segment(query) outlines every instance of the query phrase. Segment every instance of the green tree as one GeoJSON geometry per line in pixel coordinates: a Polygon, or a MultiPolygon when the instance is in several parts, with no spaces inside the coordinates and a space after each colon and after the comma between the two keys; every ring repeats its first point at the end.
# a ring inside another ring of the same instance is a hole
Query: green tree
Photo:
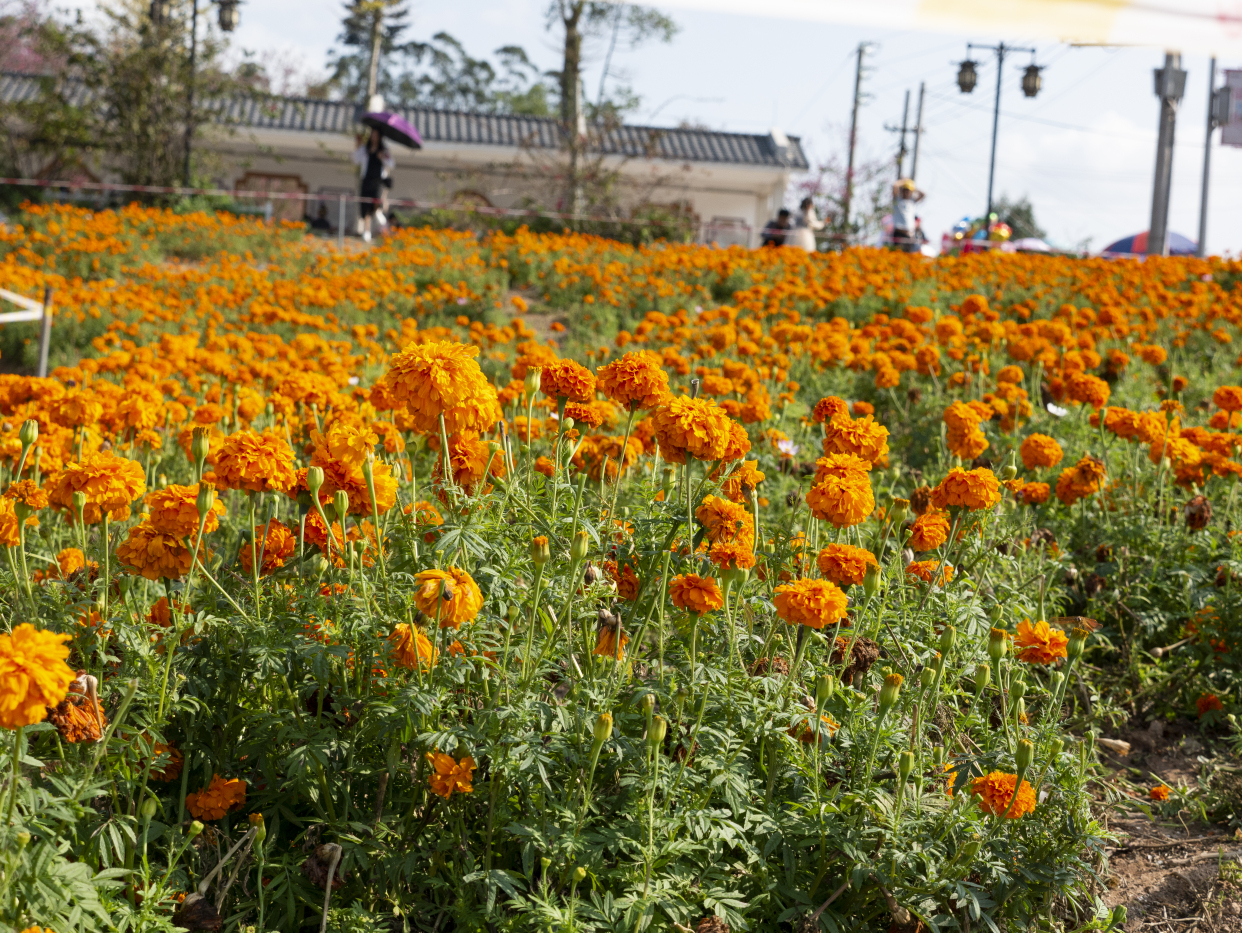
{"type": "Polygon", "coordinates": [[[1011,228],[1013,239],[1032,237],[1042,239],[1046,237],[1046,232],[1036,221],[1033,207],[1026,195],[1014,201],[1003,195],[995,203],[993,209],[999,219],[1011,228]]]}

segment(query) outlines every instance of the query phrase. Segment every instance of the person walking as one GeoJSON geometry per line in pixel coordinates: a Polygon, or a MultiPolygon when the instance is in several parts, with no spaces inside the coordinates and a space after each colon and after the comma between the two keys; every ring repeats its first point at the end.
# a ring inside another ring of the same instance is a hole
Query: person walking
{"type": "MultiPolygon", "coordinates": [[[[361,174],[360,197],[364,199],[359,205],[358,232],[364,241],[370,241],[372,236],[372,220],[380,206],[378,202],[386,184],[391,185],[390,172],[395,162],[378,130],[372,128],[365,143],[360,142],[351,159],[358,165],[361,174]]],[[[383,214],[380,212],[379,221],[383,224],[383,214]]]]}
{"type": "Polygon", "coordinates": [[[917,223],[916,204],[923,199],[924,193],[916,188],[914,183],[910,178],[900,179],[894,186],[893,225],[892,243],[898,249],[909,252],[918,251],[920,245],[916,242],[915,231],[917,223]]]}
{"type": "Polygon", "coordinates": [[[815,232],[823,229],[826,224],[817,217],[813,201],[809,196],[801,201],[792,232],[787,238],[785,245],[801,249],[810,252],[816,252],[815,232]]]}
{"type": "Polygon", "coordinates": [[[782,208],[778,213],[777,217],[766,225],[761,234],[761,246],[766,247],[781,247],[785,245],[788,233],[792,226],[791,214],[789,210],[782,208]]]}

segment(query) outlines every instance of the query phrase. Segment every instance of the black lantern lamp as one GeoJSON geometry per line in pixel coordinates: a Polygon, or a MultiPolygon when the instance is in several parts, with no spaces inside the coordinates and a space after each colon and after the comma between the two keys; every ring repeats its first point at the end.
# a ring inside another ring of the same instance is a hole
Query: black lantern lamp
{"type": "Polygon", "coordinates": [[[972,92],[976,85],[978,77],[975,61],[968,59],[960,63],[957,78],[957,83],[961,92],[968,94],[972,92]]]}
{"type": "Polygon", "coordinates": [[[218,0],[218,24],[221,30],[228,33],[233,32],[239,23],[238,0],[218,0]]]}
{"type": "Polygon", "coordinates": [[[170,0],[151,0],[149,7],[149,17],[153,25],[158,27],[164,25],[167,20],[170,13],[171,4],[170,0]]]}
{"type": "Polygon", "coordinates": [[[1021,85],[1024,95],[1028,98],[1035,98],[1042,86],[1041,67],[1031,63],[1025,70],[1022,78],[1021,85]]]}

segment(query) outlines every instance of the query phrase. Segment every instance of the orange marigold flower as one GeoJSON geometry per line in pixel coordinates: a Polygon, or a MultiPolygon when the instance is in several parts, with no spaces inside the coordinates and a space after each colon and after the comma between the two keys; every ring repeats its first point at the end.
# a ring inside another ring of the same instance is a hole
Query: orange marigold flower
{"type": "Polygon", "coordinates": [[[807,494],[806,502],[817,519],[829,521],[838,528],[854,526],[864,521],[875,511],[875,502],[870,483],[865,473],[859,470],[847,470],[827,469],[824,478],[815,484],[807,494]]]}
{"type": "Polygon", "coordinates": [[[539,456],[536,460],[534,465],[535,471],[550,479],[554,476],[554,466],[551,460],[544,456],[539,456]]]}
{"type": "Polygon", "coordinates": [[[696,518],[705,528],[708,539],[713,542],[727,542],[738,541],[749,546],[753,544],[753,519],[750,512],[742,505],[716,496],[706,496],[696,511],[696,518]]]}
{"type": "Polygon", "coordinates": [[[293,556],[297,548],[297,538],[284,523],[277,519],[271,519],[264,525],[252,528],[254,556],[250,542],[243,543],[239,550],[239,559],[245,574],[251,574],[255,555],[260,561],[260,574],[266,576],[285,566],[286,561],[293,556]]]}
{"type": "Polygon", "coordinates": [[[1047,435],[1035,433],[1028,436],[1021,445],[1019,452],[1025,467],[1029,470],[1054,467],[1063,459],[1063,450],[1056,440],[1047,435]]]}
{"type": "Polygon", "coordinates": [[[1237,412],[1242,411],[1242,387],[1236,386],[1220,386],[1214,391],[1213,402],[1221,409],[1228,412],[1237,412]]]}
{"type": "Polygon", "coordinates": [[[459,628],[462,624],[470,622],[477,616],[483,605],[483,598],[478,586],[468,572],[451,566],[446,570],[428,569],[415,575],[414,603],[419,610],[434,620],[438,620],[440,628],[459,628]]]}
{"type": "Polygon", "coordinates": [[[70,693],[57,706],[49,708],[47,718],[55,727],[65,741],[73,744],[98,741],[102,736],[102,729],[107,725],[107,720],[97,702],[85,695],[70,693]]]}
{"type": "Polygon", "coordinates": [[[1049,484],[1045,483],[1028,483],[1023,486],[1020,494],[1022,499],[1023,503],[1034,506],[1043,504],[1047,501],[1050,495],[1051,491],[1049,484]]]}
{"type": "Polygon", "coordinates": [[[297,483],[292,451],[285,440],[270,432],[260,434],[249,430],[232,434],[225,438],[215,456],[215,484],[222,489],[238,489],[253,492],[285,492],[297,483]]]}
{"type": "Polygon", "coordinates": [[[607,396],[628,411],[645,410],[658,406],[669,396],[668,375],[658,354],[648,351],[628,352],[608,364],[597,369],[599,389],[607,396]]]}
{"type": "Polygon", "coordinates": [[[337,462],[348,472],[361,473],[363,464],[374,451],[379,442],[379,436],[371,426],[352,422],[337,418],[322,432],[314,428],[311,433],[311,440],[315,447],[315,457],[337,462]]]}
{"type": "Polygon", "coordinates": [[[101,522],[105,511],[112,520],[123,520],[129,517],[131,504],[146,491],[145,473],[141,464],[115,455],[109,452],[98,452],[84,455],[80,461],[67,463],[60,473],[50,480],[49,496],[51,504],[68,512],[72,521],[77,521],[72,506],[73,493],[78,490],[85,494],[87,500],[82,516],[88,525],[101,522]]]}
{"type": "Polygon", "coordinates": [[[393,359],[383,379],[383,384],[395,399],[404,405],[413,420],[414,430],[426,434],[439,432],[439,417],[443,415],[447,434],[455,434],[463,430],[486,431],[503,418],[495,389],[474,360],[480,351],[477,346],[447,342],[411,344],[393,359]]]}
{"type": "Polygon", "coordinates": [[[822,446],[825,454],[852,454],[872,464],[886,462],[888,455],[888,429],[877,422],[869,415],[859,419],[853,419],[846,416],[837,417],[826,423],[822,446]]]}
{"type": "Polygon", "coordinates": [[[586,403],[594,398],[596,390],[596,377],[587,369],[573,360],[563,359],[548,364],[544,367],[541,378],[540,389],[547,397],[559,400],[564,399],[570,402],[586,403]]]}
{"type": "Polygon", "coordinates": [[[848,604],[846,596],[836,584],[826,580],[799,579],[776,587],[774,601],[778,616],[789,624],[800,624],[815,629],[821,629],[828,625],[833,625],[845,618],[848,604]]]}
{"type": "Polygon", "coordinates": [[[158,768],[153,765],[149,775],[155,780],[166,783],[171,782],[179,778],[184,764],[184,756],[177,748],[158,742],[153,742],[151,751],[156,763],[166,756],[167,760],[158,768]]]}
{"type": "Polygon", "coordinates": [[[175,600],[171,607],[167,596],[160,596],[151,606],[144,620],[149,624],[164,628],[170,627],[172,623],[172,608],[185,615],[191,611],[191,607],[185,602],[175,600]]]}
{"type": "MultiPolygon", "coordinates": [[[[145,498],[149,522],[159,531],[180,539],[192,536],[197,533],[200,521],[197,505],[197,498],[200,488],[198,484],[192,486],[172,484],[164,488],[148,493],[145,498]]],[[[207,512],[203,533],[215,532],[219,526],[219,518],[226,514],[226,508],[221,497],[216,497],[211,510],[207,512]]]]}
{"type": "Polygon", "coordinates": [[[244,780],[223,778],[214,773],[207,788],[187,794],[185,799],[186,807],[195,818],[210,821],[220,819],[232,810],[238,809],[244,804],[248,785],[244,780]]]}
{"type": "MultiPolygon", "coordinates": [[[[935,559],[925,561],[915,561],[907,564],[905,569],[907,576],[919,579],[927,583],[932,583],[937,570],[940,565],[935,559]]],[[[954,578],[954,566],[945,562],[938,583],[943,587],[954,578]]]]}
{"type": "Polygon", "coordinates": [[[878,566],[874,554],[866,549],[846,544],[831,543],[821,550],[817,557],[817,565],[824,578],[839,586],[845,586],[861,584],[869,566],[878,566]]]}
{"type": "Polygon", "coordinates": [[[391,656],[394,662],[401,668],[412,669],[419,667],[429,667],[435,664],[438,654],[436,649],[422,629],[416,626],[412,627],[406,623],[398,623],[389,637],[391,656]]]}
{"type": "Polygon", "coordinates": [[[603,568],[611,580],[616,584],[619,597],[627,601],[633,601],[637,598],[639,583],[635,568],[628,562],[619,565],[614,561],[607,560],[602,562],[603,568]]]}
{"type": "Polygon", "coordinates": [[[1200,696],[1196,701],[1196,705],[1198,716],[1202,718],[1210,712],[1217,711],[1223,711],[1224,707],[1222,702],[1216,695],[1208,693],[1200,696]]]}
{"type": "Polygon", "coordinates": [[[1028,619],[1019,623],[1014,641],[1015,655],[1018,660],[1029,663],[1048,664],[1067,656],[1067,648],[1068,638],[1064,632],[1051,628],[1046,621],[1041,620],[1033,624],[1028,619]]]}
{"type": "Polygon", "coordinates": [[[68,636],[38,629],[28,623],[22,623],[7,634],[0,634],[0,727],[14,729],[34,724],[44,719],[48,708],[57,706],[65,697],[76,675],[65,662],[69,655],[68,636]]]}
{"type": "Polygon", "coordinates": [[[1153,800],[1162,802],[1168,800],[1172,789],[1166,785],[1162,784],[1151,788],[1149,791],[1149,798],[1153,800]]]}
{"type": "Polygon", "coordinates": [[[50,503],[48,494],[31,480],[21,480],[11,484],[4,494],[4,498],[23,505],[31,511],[38,511],[47,507],[50,503]]]}
{"type": "Polygon", "coordinates": [[[446,799],[450,798],[454,792],[469,793],[473,791],[472,776],[477,764],[472,757],[467,756],[458,761],[448,755],[436,751],[427,753],[426,757],[433,769],[429,779],[432,792],[446,799]]]}
{"type": "Polygon", "coordinates": [[[668,591],[672,602],[677,607],[696,614],[701,614],[719,609],[723,604],[723,598],[716,580],[711,577],[701,577],[695,574],[683,574],[675,577],[669,582],[668,591]]]}
{"type": "Polygon", "coordinates": [[[848,417],[848,404],[842,399],[834,395],[818,400],[812,411],[811,418],[814,423],[828,424],[840,416],[848,417]]]}
{"type": "MultiPolygon", "coordinates": [[[[482,439],[474,431],[464,431],[449,438],[450,467],[455,483],[474,495],[485,495],[493,489],[492,484],[484,482],[487,476],[503,478],[507,471],[503,452],[499,449],[493,450],[491,443],[482,439]]],[[[441,484],[444,473],[442,450],[432,474],[437,485],[441,484]]]]}
{"type": "Polygon", "coordinates": [[[631,638],[622,630],[619,642],[617,627],[606,623],[599,629],[596,645],[593,650],[592,654],[612,658],[618,661],[624,660],[626,646],[631,638]]]}
{"type": "Polygon", "coordinates": [[[1106,405],[1111,393],[1108,383],[1102,379],[1083,373],[1072,373],[1069,378],[1067,386],[1067,395],[1072,400],[1089,405],[1097,411],[1106,405]]]}
{"type": "Polygon", "coordinates": [[[917,517],[913,524],[910,536],[906,545],[916,552],[935,550],[946,542],[950,529],[950,525],[947,513],[938,510],[931,509],[917,517]]]}
{"type": "Polygon", "coordinates": [[[819,736],[833,737],[839,730],[840,724],[829,714],[821,714],[818,728],[816,727],[814,709],[807,713],[800,713],[795,719],[793,725],[786,731],[789,735],[795,737],[800,742],[806,744],[813,744],[819,736]]]}
{"type": "MultiPolygon", "coordinates": [[[[16,513],[14,504],[12,500],[0,497],[0,547],[18,547],[21,543],[21,527],[16,513]]],[[[36,519],[29,518],[28,524],[36,519]]]]}
{"type": "Polygon", "coordinates": [[[659,445],[661,456],[673,463],[684,463],[687,455],[702,461],[722,460],[734,440],[730,419],[724,410],[707,398],[694,399],[684,396],[667,399],[652,415],[655,439],[659,445]]]}
{"type": "Polygon", "coordinates": [[[116,554],[119,561],[147,579],[178,579],[188,573],[193,559],[191,551],[175,536],[159,531],[147,520],[131,529],[126,539],[117,547],[116,554]]]}
{"type": "Polygon", "coordinates": [[[1034,811],[1037,803],[1034,788],[1024,779],[1017,788],[1016,801],[1014,800],[1017,783],[1017,775],[994,771],[974,779],[971,786],[971,793],[978,798],[981,809],[985,812],[995,816],[1004,816],[1010,819],[1017,819],[1034,811]]]}
{"type": "Polygon", "coordinates": [[[732,501],[737,503],[750,504],[750,493],[765,479],[765,474],[757,469],[758,460],[744,460],[726,476],[721,488],[721,492],[732,501]]]}
{"type": "Polygon", "coordinates": [[[747,570],[755,566],[756,560],[751,544],[737,540],[733,541],[720,541],[711,545],[708,555],[710,561],[722,570],[747,570]]]}
{"type": "Polygon", "coordinates": [[[968,471],[955,467],[932,491],[931,497],[932,503],[937,509],[946,509],[952,507],[960,507],[972,510],[989,509],[996,505],[1001,499],[998,480],[990,469],[980,468],[968,471]]]}

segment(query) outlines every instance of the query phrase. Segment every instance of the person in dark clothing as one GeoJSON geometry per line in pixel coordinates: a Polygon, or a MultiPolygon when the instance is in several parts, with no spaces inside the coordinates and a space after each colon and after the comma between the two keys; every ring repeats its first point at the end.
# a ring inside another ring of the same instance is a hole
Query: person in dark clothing
{"type": "Polygon", "coordinates": [[[318,210],[316,217],[308,222],[309,229],[330,232],[332,231],[332,227],[328,219],[328,211],[326,205],[321,204],[318,210]]]}
{"type": "Polygon", "coordinates": [[[761,234],[763,247],[780,247],[785,244],[787,233],[792,228],[791,212],[782,208],[778,213],[777,218],[769,223],[763,230],[761,234]]]}
{"type": "MultiPolygon", "coordinates": [[[[359,232],[364,240],[370,241],[372,218],[380,207],[376,202],[381,198],[386,183],[390,185],[389,173],[395,162],[379,132],[373,128],[366,142],[359,145],[353,156],[353,160],[359,167],[361,173],[360,196],[365,199],[376,199],[361,201],[359,205],[359,232]]],[[[379,218],[382,225],[382,213],[379,218]]]]}

